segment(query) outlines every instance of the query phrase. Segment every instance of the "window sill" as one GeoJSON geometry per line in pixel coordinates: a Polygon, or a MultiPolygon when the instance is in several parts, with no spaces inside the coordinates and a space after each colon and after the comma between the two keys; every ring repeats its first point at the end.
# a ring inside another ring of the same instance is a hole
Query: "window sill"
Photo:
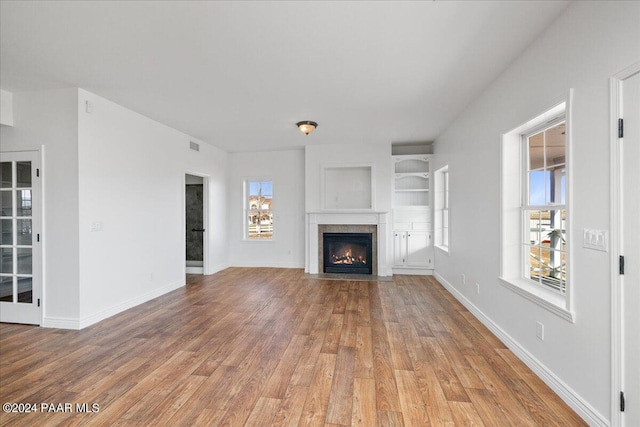
{"type": "Polygon", "coordinates": [[[507,279],[500,276],[499,281],[502,285],[556,315],[572,323],[575,323],[575,313],[566,308],[566,297],[549,290],[544,289],[537,285],[525,279],[519,278],[513,278],[507,279]]]}
{"type": "Polygon", "coordinates": [[[439,249],[441,251],[447,255],[450,255],[450,251],[448,246],[435,245],[435,248],[439,249]]]}

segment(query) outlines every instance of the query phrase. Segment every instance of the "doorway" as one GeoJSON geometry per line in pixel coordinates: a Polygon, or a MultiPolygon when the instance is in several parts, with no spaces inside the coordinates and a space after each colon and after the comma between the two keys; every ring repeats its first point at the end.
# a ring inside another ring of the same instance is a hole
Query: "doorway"
{"type": "Polygon", "coordinates": [[[612,425],[619,425],[628,427],[640,425],[640,336],[640,251],[640,171],[638,167],[640,161],[640,64],[636,64],[612,79],[611,89],[612,103],[612,195],[612,306],[612,361],[612,425]]]}
{"type": "Polygon", "coordinates": [[[41,212],[40,151],[27,151],[23,152],[0,152],[0,322],[33,324],[40,325],[42,320],[41,242],[41,212]]]}
{"type": "Polygon", "coordinates": [[[191,174],[185,174],[185,241],[186,263],[186,272],[189,274],[205,274],[205,259],[207,230],[205,226],[206,220],[206,205],[205,201],[206,197],[206,181],[205,177],[191,174]]]}

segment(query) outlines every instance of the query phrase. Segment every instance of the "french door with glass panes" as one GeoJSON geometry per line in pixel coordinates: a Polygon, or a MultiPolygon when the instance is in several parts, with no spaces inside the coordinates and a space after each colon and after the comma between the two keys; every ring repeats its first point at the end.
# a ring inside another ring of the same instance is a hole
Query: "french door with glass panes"
{"type": "Polygon", "coordinates": [[[0,321],[41,325],[42,309],[40,227],[40,201],[39,152],[35,151],[25,152],[0,152],[0,321]]]}

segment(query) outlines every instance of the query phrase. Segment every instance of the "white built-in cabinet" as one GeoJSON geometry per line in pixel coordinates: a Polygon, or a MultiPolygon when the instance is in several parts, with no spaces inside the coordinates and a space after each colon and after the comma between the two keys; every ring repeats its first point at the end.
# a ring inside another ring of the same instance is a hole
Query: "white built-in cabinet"
{"type": "Polygon", "coordinates": [[[397,274],[431,274],[434,268],[433,231],[430,191],[431,187],[430,178],[429,155],[392,155],[393,184],[393,272],[397,274]]]}
{"type": "Polygon", "coordinates": [[[431,249],[432,245],[432,232],[410,231],[406,231],[394,230],[394,267],[402,267],[433,268],[433,258],[431,249]]]}

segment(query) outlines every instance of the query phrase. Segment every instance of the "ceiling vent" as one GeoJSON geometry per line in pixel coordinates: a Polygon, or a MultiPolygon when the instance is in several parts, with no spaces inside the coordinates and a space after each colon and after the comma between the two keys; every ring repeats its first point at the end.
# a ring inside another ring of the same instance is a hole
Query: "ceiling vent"
{"type": "Polygon", "coordinates": [[[191,141],[190,142],[190,149],[199,152],[199,144],[195,142],[191,141]]]}

